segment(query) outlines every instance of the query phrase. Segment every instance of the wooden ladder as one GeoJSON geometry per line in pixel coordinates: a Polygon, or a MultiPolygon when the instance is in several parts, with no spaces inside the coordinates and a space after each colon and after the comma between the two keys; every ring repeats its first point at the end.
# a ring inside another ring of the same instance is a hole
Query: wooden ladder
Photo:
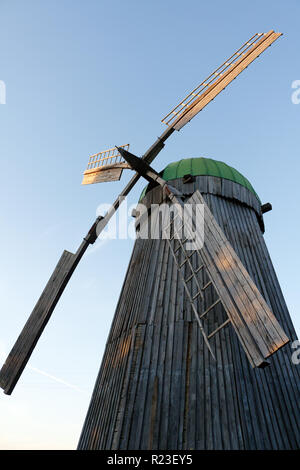
{"type": "Polygon", "coordinates": [[[211,332],[207,334],[204,329],[202,321],[212,310],[216,306],[222,302],[219,296],[204,310],[199,314],[196,301],[200,298],[201,303],[204,304],[204,293],[206,289],[212,285],[216,291],[213,281],[206,268],[199,250],[187,250],[185,244],[191,240],[188,238],[181,239],[184,224],[179,212],[173,216],[172,221],[163,228],[163,238],[166,239],[182,282],[202,335],[207,346],[213,358],[216,359],[211,347],[210,341],[213,336],[230,323],[228,316],[226,320],[211,332]],[[210,280],[201,286],[199,275],[201,271],[205,271],[206,277],[210,280]],[[195,254],[198,266],[195,268],[191,260],[195,254]],[[192,283],[193,279],[197,287],[197,291],[194,295],[192,288],[192,283]],[[190,273],[186,278],[185,269],[188,265],[190,273]],[[178,246],[173,248],[174,241],[178,242],[178,246]],[[175,221],[179,218],[179,225],[175,226],[175,221]],[[169,227],[171,233],[169,237],[168,231],[169,227]]]}

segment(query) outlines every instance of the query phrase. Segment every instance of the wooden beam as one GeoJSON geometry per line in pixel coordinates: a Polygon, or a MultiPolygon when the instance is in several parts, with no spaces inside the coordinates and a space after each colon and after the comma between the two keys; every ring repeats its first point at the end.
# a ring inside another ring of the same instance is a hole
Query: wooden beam
{"type": "Polygon", "coordinates": [[[11,394],[21,374],[29,359],[36,344],[49,320],[63,289],[75,255],[65,250],[62,255],[55,269],[31,314],[11,351],[4,364],[0,372],[0,386],[6,394],[11,394]]]}
{"type": "Polygon", "coordinates": [[[266,203],[262,205],[261,206],[261,211],[263,214],[272,210],[272,206],[271,203],[266,203]]]}

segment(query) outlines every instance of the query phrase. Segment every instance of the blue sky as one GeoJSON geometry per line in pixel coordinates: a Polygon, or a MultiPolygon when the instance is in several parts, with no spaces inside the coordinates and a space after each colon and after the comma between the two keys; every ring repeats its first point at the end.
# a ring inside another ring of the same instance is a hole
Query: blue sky
{"type": "MultiPolygon", "coordinates": [[[[99,204],[112,202],[130,176],[126,172],[121,181],[104,185],[80,186],[89,155],[113,146],[130,143],[132,152],[140,156],[164,129],[159,120],[182,98],[254,33],[273,29],[285,34],[278,40],[186,127],[172,137],[153,165],[159,170],[172,161],[187,157],[204,156],[224,161],[237,169],[249,179],[263,202],[272,202],[273,210],[265,215],[266,232],[265,237],[292,318],[299,334],[299,216],[299,132],[300,106],[292,103],[292,81],[300,80],[299,59],[299,2],[272,0],[241,2],[232,0],[215,2],[167,0],[138,1],[134,0],[50,0],[0,0],[0,79],[6,83],[6,105],[0,105],[1,197],[0,268],[0,345],[1,363],[17,337],[64,249],[74,252],[94,219],[99,204]]],[[[0,395],[0,449],[71,449],[76,447],[133,245],[133,239],[98,243],[87,253],[68,286],[12,396],[0,395]]],[[[130,195],[128,204],[136,203],[144,184],[141,180],[130,195]]]]}

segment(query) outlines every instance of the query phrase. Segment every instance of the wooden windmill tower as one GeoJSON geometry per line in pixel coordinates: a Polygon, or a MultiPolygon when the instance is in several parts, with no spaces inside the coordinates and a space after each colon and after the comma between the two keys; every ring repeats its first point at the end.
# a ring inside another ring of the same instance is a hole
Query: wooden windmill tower
{"type": "Polygon", "coordinates": [[[124,169],[135,170],[135,174],[105,216],[98,217],[75,254],[65,251],[37,304],[0,372],[0,385],[7,394],[11,393],[68,281],[89,244],[93,243],[139,178],[144,177],[149,183],[136,212],[136,227],[138,235],[111,328],[99,374],[80,439],[79,449],[289,449],[299,447],[299,372],[292,362],[288,342],[296,336],[262,235],[264,228],[262,215],[269,207],[262,206],[250,183],[239,173],[223,163],[205,159],[189,159],[168,165],[160,175],[150,165],[174,130],[179,130],[201,110],[281,34],[271,32],[255,35],[193,91],[163,121],[169,127],[141,159],[130,153],[127,146],[117,147],[91,157],[82,182],[86,184],[119,179],[124,169]],[[158,229],[160,237],[154,239],[141,235],[149,232],[149,227],[158,229]]]}

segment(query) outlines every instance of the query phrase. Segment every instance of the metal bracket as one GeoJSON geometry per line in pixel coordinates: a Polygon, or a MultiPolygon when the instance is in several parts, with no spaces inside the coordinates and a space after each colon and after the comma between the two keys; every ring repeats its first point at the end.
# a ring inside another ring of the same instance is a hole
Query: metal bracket
{"type": "Polygon", "coordinates": [[[87,234],[84,238],[85,241],[90,244],[94,244],[98,237],[97,230],[98,223],[105,217],[101,216],[98,216],[94,223],[87,234]]]}

